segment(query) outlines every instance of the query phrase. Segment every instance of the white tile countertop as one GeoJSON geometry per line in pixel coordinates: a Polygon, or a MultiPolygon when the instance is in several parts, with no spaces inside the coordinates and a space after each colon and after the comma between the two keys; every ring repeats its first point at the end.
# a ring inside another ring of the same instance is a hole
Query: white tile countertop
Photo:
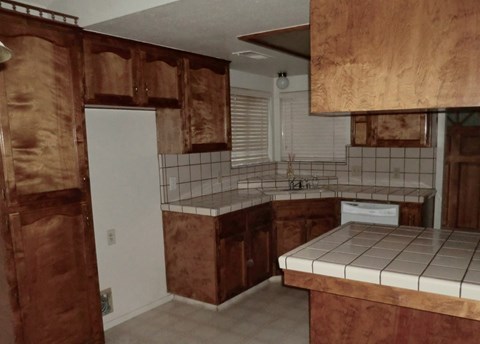
{"type": "Polygon", "coordinates": [[[480,233],[414,227],[365,224],[350,222],[335,229],[279,257],[279,264],[282,269],[304,272],[376,284],[434,293],[480,301],[480,233]]]}
{"type": "Polygon", "coordinates": [[[326,198],[335,197],[368,200],[374,200],[400,202],[408,202],[423,203],[425,199],[434,195],[435,189],[425,189],[393,187],[357,186],[353,185],[331,184],[321,185],[317,188],[312,189],[292,190],[288,190],[288,183],[286,184],[279,184],[275,187],[251,188],[242,188],[235,190],[217,193],[183,200],[162,204],[162,210],[212,216],[216,216],[256,205],[273,201],[326,198]]]}
{"type": "Polygon", "coordinates": [[[165,211],[171,211],[211,216],[216,216],[242,209],[269,202],[271,201],[271,197],[256,189],[239,189],[230,191],[212,194],[174,202],[166,204],[162,204],[161,208],[165,211]]]}

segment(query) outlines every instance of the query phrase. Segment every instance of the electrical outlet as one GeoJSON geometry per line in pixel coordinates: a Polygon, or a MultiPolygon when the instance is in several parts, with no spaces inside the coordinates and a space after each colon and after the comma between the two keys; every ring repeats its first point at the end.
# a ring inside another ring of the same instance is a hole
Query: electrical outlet
{"type": "Polygon", "coordinates": [[[116,244],[116,233],[115,229],[110,229],[108,230],[107,231],[107,244],[110,246],[116,244]]]}
{"type": "Polygon", "coordinates": [[[111,288],[108,288],[101,291],[100,292],[101,309],[103,317],[104,316],[113,312],[113,301],[111,288]]]}
{"type": "Polygon", "coordinates": [[[176,190],[177,188],[177,178],[173,176],[171,177],[169,177],[169,190],[172,191],[176,190]]]}

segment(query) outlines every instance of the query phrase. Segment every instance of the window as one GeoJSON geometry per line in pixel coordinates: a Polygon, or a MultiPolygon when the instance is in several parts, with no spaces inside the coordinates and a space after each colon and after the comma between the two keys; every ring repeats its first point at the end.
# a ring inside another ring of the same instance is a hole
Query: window
{"type": "Polygon", "coordinates": [[[301,92],[290,92],[281,94],[280,105],[282,128],[282,160],[287,160],[289,153],[295,154],[295,160],[301,160],[337,162],[346,161],[346,146],[350,141],[350,117],[331,117],[309,116],[309,92],[303,91],[301,92]]]}
{"type": "Polygon", "coordinates": [[[270,161],[268,153],[268,124],[270,97],[267,93],[237,89],[231,89],[231,114],[232,136],[232,166],[236,166],[261,163],[270,161]]]}

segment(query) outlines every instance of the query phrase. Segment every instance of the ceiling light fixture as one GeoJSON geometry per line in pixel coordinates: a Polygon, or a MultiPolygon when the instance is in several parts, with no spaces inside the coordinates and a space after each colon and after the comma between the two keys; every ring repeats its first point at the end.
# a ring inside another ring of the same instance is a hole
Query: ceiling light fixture
{"type": "Polygon", "coordinates": [[[10,49],[8,49],[0,40],[0,63],[6,62],[7,61],[12,57],[12,53],[10,49]]]}
{"type": "Polygon", "coordinates": [[[287,77],[287,73],[285,72],[279,72],[278,75],[278,77],[276,81],[276,86],[280,89],[282,90],[287,88],[289,85],[289,81],[287,77]]]}

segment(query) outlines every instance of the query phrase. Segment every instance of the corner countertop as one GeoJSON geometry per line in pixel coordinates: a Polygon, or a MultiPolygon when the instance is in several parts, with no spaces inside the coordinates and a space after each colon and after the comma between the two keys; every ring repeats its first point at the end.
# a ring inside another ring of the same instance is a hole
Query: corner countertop
{"type": "Polygon", "coordinates": [[[413,290],[433,293],[480,301],[480,233],[415,227],[378,225],[349,222],[279,257],[279,264],[282,269],[308,273],[413,290]]]}
{"type": "Polygon", "coordinates": [[[361,200],[423,203],[426,199],[435,195],[435,189],[379,186],[366,186],[338,184],[336,177],[320,177],[317,181],[318,185],[313,189],[288,190],[288,180],[282,176],[273,175],[253,178],[238,182],[238,189],[162,204],[162,210],[212,216],[216,216],[272,201],[331,198],[335,197],[361,200]]]}

